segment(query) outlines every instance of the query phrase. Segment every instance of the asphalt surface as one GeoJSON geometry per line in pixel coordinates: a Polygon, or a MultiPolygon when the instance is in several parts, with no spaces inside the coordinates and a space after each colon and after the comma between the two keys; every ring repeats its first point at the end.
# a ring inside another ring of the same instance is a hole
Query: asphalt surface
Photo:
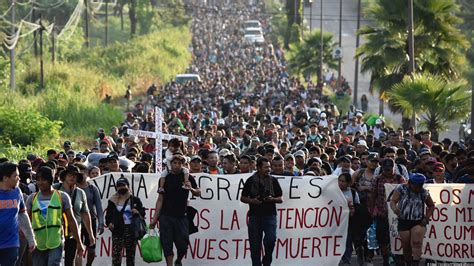
{"type": "MultiPolygon", "coordinates": [[[[352,88],[354,88],[355,68],[355,58],[357,19],[357,0],[342,0],[342,46],[343,53],[342,74],[347,80],[352,88]]],[[[304,7],[304,14],[308,27],[311,21],[312,29],[320,29],[320,23],[321,13],[320,11],[321,1],[323,1],[323,31],[334,33],[333,40],[338,43],[339,35],[339,14],[340,0],[313,0],[312,8],[312,12],[309,7],[304,7]],[[312,20],[309,16],[312,13],[312,20]]],[[[358,101],[360,107],[360,99],[361,95],[366,94],[369,100],[369,112],[379,114],[379,106],[378,93],[371,95],[369,91],[370,73],[359,73],[358,92],[358,101]]],[[[447,137],[457,141],[459,137],[458,133],[459,127],[459,122],[453,122],[449,124],[449,130],[445,132],[440,132],[440,139],[447,137]]],[[[401,115],[392,113],[385,104],[384,114],[388,121],[401,126],[401,115]]],[[[361,27],[370,21],[362,15],[361,18],[361,27]]],[[[364,43],[364,38],[360,37],[360,44],[364,43]]],[[[337,76],[337,70],[333,70],[334,74],[337,76]]]]}

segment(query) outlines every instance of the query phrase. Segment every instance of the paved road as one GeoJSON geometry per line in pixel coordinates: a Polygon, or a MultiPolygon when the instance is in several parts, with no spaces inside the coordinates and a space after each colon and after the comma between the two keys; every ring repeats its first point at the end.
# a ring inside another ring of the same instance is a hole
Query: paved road
{"type": "MultiPolygon", "coordinates": [[[[342,0],[342,43],[343,55],[342,74],[348,81],[352,88],[354,87],[355,65],[355,61],[354,57],[355,53],[357,19],[357,0],[342,0]]],[[[339,32],[339,9],[340,5],[338,0],[323,0],[323,31],[334,33],[334,39],[337,43],[339,32]]],[[[359,88],[358,93],[359,97],[358,101],[360,107],[360,96],[365,93],[369,99],[369,112],[378,114],[379,110],[379,103],[377,95],[371,95],[369,91],[370,73],[365,74],[359,73],[359,88]]],[[[319,29],[320,21],[320,10],[321,0],[313,0],[312,9],[312,19],[310,19],[310,11],[309,7],[304,9],[305,18],[308,23],[312,21],[312,29],[319,29]]],[[[450,124],[448,131],[441,133],[440,138],[448,137],[452,139],[458,140],[458,134],[459,124],[454,122],[450,124]]],[[[395,124],[401,124],[401,115],[391,113],[386,106],[384,114],[387,118],[395,124]]],[[[363,17],[361,25],[367,24],[367,19],[363,17]]],[[[365,41],[361,38],[361,44],[365,41]]],[[[333,72],[337,75],[337,70],[333,72]]]]}

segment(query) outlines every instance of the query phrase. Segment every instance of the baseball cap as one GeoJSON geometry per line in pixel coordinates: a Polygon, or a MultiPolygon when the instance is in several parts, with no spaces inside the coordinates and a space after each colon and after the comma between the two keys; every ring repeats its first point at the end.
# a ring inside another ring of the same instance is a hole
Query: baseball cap
{"type": "Polygon", "coordinates": [[[112,159],[119,160],[118,155],[116,152],[111,152],[107,155],[107,159],[112,159]]]}
{"type": "Polygon", "coordinates": [[[120,177],[116,182],[116,186],[123,185],[130,186],[129,183],[128,179],[127,179],[124,177],[120,177]]]}
{"type": "Polygon", "coordinates": [[[445,168],[444,164],[441,162],[436,162],[434,165],[434,169],[437,170],[444,170],[445,168]]]}
{"type": "Polygon", "coordinates": [[[31,174],[33,172],[32,169],[31,165],[27,163],[22,163],[18,165],[18,170],[20,175],[23,174],[31,174]]]}
{"type": "Polygon", "coordinates": [[[438,162],[436,158],[434,157],[430,157],[426,162],[426,164],[434,164],[438,162]]]}
{"type": "Polygon", "coordinates": [[[409,181],[413,184],[421,184],[421,185],[425,183],[426,179],[426,177],[422,174],[418,173],[414,173],[410,175],[409,181]]]}
{"type": "Polygon", "coordinates": [[[80,172],[79,168],[73,165],[69,165],[67,168],[60,173],[60,179],[63,180],[69,174],[75,174],[77,178],[78,177],[83,175],[80,172]]]}
{"type": "Polygon", "coordinates": [[[284,160],[290,159],[290,158],[294,160],[295,158],[296,157],[292,154],[286,154],[284,158],[284,160]]]}
{"type": "Polygon", "coordinates": [[[327,117],[326,112],[325,114],[324,112],[320,114],[321,119],[322,118],[326,118],[327,117]]]}
{"type": "Polygon", "coordinates": [[[427,148],[421,148],[420,151],[419,156],[421,156],[427,154],[431,154],[430,150],[427,148]]]}
{"type": "Polygon", "coordinates": [[[60,161],[68,161],[68,159],[67,155],[63,153],[59,153],[57,156],[57,160],[60,161]]]}
{"type": "Polygon", "coordinates": [[[201,156],[195,155],[191,157],[190,162],[197,160],[200,162],[203,160],[199,157],[201,156]]]}
{"type": "Polygon", "coordinates": [[[294,155],[295,159],[297,157],[301,157],[305,158],[306,157],[305,153],[301,150],[299,150],[295,152],[294,155]]]}
{"type": "Polygon", "coordinates": [[[384,122],[380,119],[377,119],[375,123],[376,124],[380,125],[384,122]]]}
{"type": "Polygon", "coordinates": [[[347,155],[345,155],[340,157],[339,157],[338,161],[341,162],[351,162],[351,157],[347,155]]]}
{"type": "Polygon", "coordinates": [[[362,146],[368,149],[367,142],[364,140],[360,140],[357,142],[357,146],[362,146]]]}
{"type": "Polygon", "coordinates": [[[27,160],[32,161],[36,160],[38,157],[37,155],[33,154],[28,154],[27,156],[27,160]]]}
{"type": "Polygon", "coordinates": [[[373,160],[379,161],[379,157],[378,153],[372,152],[370,153],[369,154],[367,158],[368,161],[375,161],[373,160]]]}
{"type": "Polygon", "coordinates": [[[320,158],[316,157],[311,157],[313,158],[309,159],[307,165],[309,166],[313,164],[315,162],[317,162],[322,165],[322,160],[320,158]]]}

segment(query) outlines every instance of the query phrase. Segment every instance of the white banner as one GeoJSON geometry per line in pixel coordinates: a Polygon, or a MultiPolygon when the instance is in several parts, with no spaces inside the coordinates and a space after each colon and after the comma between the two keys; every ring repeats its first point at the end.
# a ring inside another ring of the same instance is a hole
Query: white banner
{"type": "MultiPolygon", "coordinates": [[[[474,185],[470,184],[428,184],[424,186],[429,192],[435,204],[435,209],[427,228],[423,244],[422,257],[428,259],[451,262],[474,262],[474,185]]],[[[402,254],[401,241],[397,229],[398,221],[396,216],[389,206],[389,216],[391,243],[391,249],[394,254],[402,254]]],[[[389,205],[391,192],[398,185],[392,184],[385,184],[387,203],[389,205]]]]}
{"type": "MultiPolygon", "coordinates": [[[[348,209],[346,200],[338,186],[337,178],[332,176],[320,177],[308,176],[306,177],[283,177],[278,179],[283,191],[284,204],[277,204],[277,240],[273,256],[275,265],[337,265],[345,250],[345,246],[348,223],[348,209]]],[[[194,221],[199,229],[198,233],[191,235],[187,255],[183,262],[187,265],[239,265],[251,265],[250,251],[247,230],[247,219],[248,205],[240,202],[240,195],[245,181],[251,174],[227,175],[218,175],[198,174],[196,180],[203,193],[200,198],[190,198],[190,204],[199,211],[194,221]]],[[[112,173],[95,178],[92,182],[99,188],[103,206],[106,208],[108,199],[116,192],[115,181],[122,176],[126,177],[130,182],[134,195],[140,197],[146,209],[146,219],[148,223],[154,214],[154,208],[157,197],[158,177],[154,174],[132,174],[112,173]]],[[[93,264],[102,265],[111,265],[112,259],[112,242],[110,233],[106,228],[106,233],[97,237],[96,259],[93,264]]],[[[137,249],[136,265],[147,265],[141,260],[140,249],[137,249]]]]}

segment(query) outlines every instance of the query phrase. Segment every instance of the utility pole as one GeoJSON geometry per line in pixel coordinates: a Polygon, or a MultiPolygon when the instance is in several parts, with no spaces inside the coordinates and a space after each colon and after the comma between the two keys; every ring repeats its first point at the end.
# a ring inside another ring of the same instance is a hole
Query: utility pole
{"type": "Polygon", "coordinates": [[[39,30],[40,40],[39,39],[40,45],[39,49],[40,57],[40,88],[41,90],[44,89],[44,73],[43,54],[43,31],[44,29],[42,23],[42,19],[40,15],[40,20],[39,22],[40,26],[39,30]]]}
{"type": "MultiPolygon", "coordinates": [[[[10,49],[10,88],[11,90],[15,90],[16,86],[15,69],[15,47],[12,47],[11,51],[10,49]]],[[[12,0],[12,7],[11,11],[12,13],[11,17],[12,27],[12,33],[16,32],[15,31],[15,25],[16,21],[15,14],[16,10],[15,5],[15,0],[12,0]]],[[[20,32],[17,33],[20,34],[20,32]]]]}
{"type": "Polygon", "coordinates": [[[55,37],[56,32],[55,31],[56,26],[55,25],[56,18],[54,16],[53,22],[53,26],[51,34],[51,40],[52,44],[51,51],[52,52],[51,57],[52,64],[54,65],[55,61],[56,43],[55,37]]]}
{"type": "Polygon", "coordinates": [[[107,47],[108,43],[108,0],[105,0],[105,47],[107,47]]]}
{"type": "MultiPolygon", "coordinates": [[[[339,15],[339,46],[342,50],[342,0],[340,0],[339,15]]],[[[338,74],[337,87],[338,89],[342,87],[341,80],[342,59],[341,57],[340,57],[338,60],[338,74]]]]}
{"type": "MultiPolygon", "coordinates": [[[[34,55],[36,59],[38,57],[38,53],[37,36],[37,31],[34,31],[33,35],[34,37],[34,55]]],[[[34,0],[32,3],[32,20],[35,24],[36,22],[36,3],[34,0]]]]}
{"type": "Polygon", "coordinates": [[[472,113],[474,110],[474,79],[472,84],[473,88],[471,90],[471,109],[470,126],[471,132],[470,136],[471,140],[474,139],[474,133],[473,129],[474,121],[474,115],[472,113]]]}
{"type": "MultiPolygon", "coordinates": [[[[408,69],[410,77],[414,75],[415,69],[414,47],[414,36],[413,31],[414,27],[413,16],[413,0],[408,0],[408,19],[409,17],[408,24],[408,42],[409,64],[408,69]]],[[[411,121],[411,126],[412,126],[416,129],[416,112],[417,111],[413,110],[411,121]]]]}
{"type": "Polygon", "coordinates": [[[320,0],[320,61],[320,72],[318,76],[319,82],[318,82],[320,85],[322,90],[323,82],[323,57],[324,49],[323,44],[324,46],[323,33],[323,0],[320,0]]]}
{"type": "Polygon", "coordinates": [[[310,16],[309,23],[309,29],[311,34],[312,30],[312,6],[313,0],[308,0],[309,2],[310,13],[309,18],[310,16]]]}
{"type": "MultiPolygon", "coordinates": [[[[358,108],[358,87],[359,67],[359,58],[357,55],[355,62],[355,68],[354,87],[354,92],[353,105],[358,108]]],[[[361,0],[358,0],[358,7],[357,24],[357,28],[356,33],[357,31],[356,38],[356,51],[359,47],[360,43],[360,37],[358,33],[359,29],[360,29],[361,9],[361,0]]]]}
{"type": "Polygon", "coordinates": [[[84,0],[85,8],[84,17],[85,15],[85,39],[86,47],[88,48],[90,47],[89,38],[89,22],[88,11],[89,13],[88,6],[88,0],[84,0]]]}

